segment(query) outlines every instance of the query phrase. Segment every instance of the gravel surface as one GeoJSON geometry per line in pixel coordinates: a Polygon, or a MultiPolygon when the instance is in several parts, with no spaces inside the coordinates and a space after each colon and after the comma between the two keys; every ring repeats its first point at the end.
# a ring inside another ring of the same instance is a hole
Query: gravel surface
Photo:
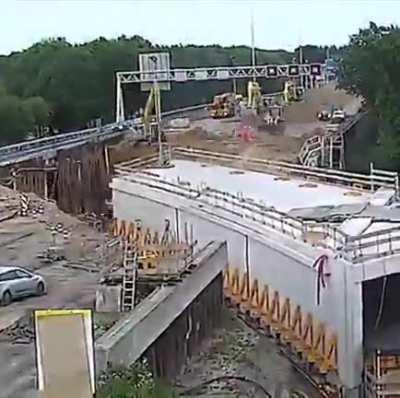
{"type": "Polygon", "coordinates": [[[225,310],[222,320],[222,326],[210,341],[202,347],[200,352],[189,361],[181,375],[176,380],[176,387],[183,397],[191,396],[212,398],[221,397],[261,397],[266,398],[265,390],[279,397],[287,391],[293,390],[303,392],[309,397],[319,397],[318,393],[298,374],[286,358],[282,356],[273,341],[255,332],[232,314],[229,310],[225,310]],[[214,382],[200,387],[214,378],[222,378],[214,382]]]}

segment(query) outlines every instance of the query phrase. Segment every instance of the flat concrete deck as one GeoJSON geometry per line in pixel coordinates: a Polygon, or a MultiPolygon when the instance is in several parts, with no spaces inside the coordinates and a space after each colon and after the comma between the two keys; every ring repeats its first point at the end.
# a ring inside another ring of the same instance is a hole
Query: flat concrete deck
{"type": "Polygon", "coordinates": [[[278,210],[286,212],[292,209],[297,208],[358,203],[368,203],[371,196],[369,193],[359,193],[346,188],[314,182],[309,182],[299,179],[288,179],[275,176],[271,174],[242,170],[186,160],[173,160],[174,167],[151,170],[162,178],[177,182],[178,178],[184,182],[190,182],[194,187],[204,183],[211,187],[234,194],[242,192],[244,196],[258,202],[262,201],[265,205],[274,207],[278,210]]]}

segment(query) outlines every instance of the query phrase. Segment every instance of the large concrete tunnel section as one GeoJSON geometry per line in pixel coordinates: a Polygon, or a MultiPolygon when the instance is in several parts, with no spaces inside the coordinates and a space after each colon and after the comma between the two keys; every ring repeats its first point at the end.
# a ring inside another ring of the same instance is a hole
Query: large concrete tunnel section
{"type": "MultiPolygon", "coordinates": [[[[305,341],[311,337],[311,344],[316,350],[300,349],[307,358],[312,358],[313,371],[323,375],[327,380],[342,387],[347,396],[358,396],[364,365],[364,342],[363,329],[369,321],[369,300],[377,300],[373,297],[363,298],[364,287],[373,282],[365,282],[373,274],[389,273],[398,266],[396,262],[382,270],[382,259],[354,264],[346,252],[329,250],[333,236],[320,237],[322,227],[316,223],[307,225],[307,236],[300,234],[296,224],[297,220],[283,215],[294,207],[305,207],[310,201],[317,208],[333,205],[352,206],[365,206],[373,200],[373,193],[356,193],[347,187],[328,185],[323,182],[307,183],[300,179],[288,179],[262,173],[197,163],[196,166],[177,161],[172,169],[160,169],[156,168],[141,172],[123,173],[112,181],[114,217],[122,220],[133,221],[139,218],[146,225],[155,230],[162,230],[166,218],[178,238],[186,234],[189,225],[200,248],[212,240],[227,240],[230,272],[250,281],[251,290],[268,287],[268,302],[278,301],[278,307],[283,303],[279,315],[284,321],[285,304],[294,318],[299,312],[305,341]],[[267,216],[251,209],[257,207],[259,202],[271,213],[267,216]],[[314,261],[325,255],[328,260],[322,270],[314,261]],[[228,175],[237,177],[237,185],[229,186],[228,175]],[[208,173],[198,176],[198,168],[202,166],[208,173]],[[231,195],[232,190],[242,192],[236,199],[231,195]],[[255,180],[259,192],[248,182],[255,180]],[[310,327],[312,336],[307,337],[305,330],[310,327]],[[218,186],[219,173],[225,173],[218,186]],[[226,189],[226,193],[217,193],[217,189],[226,189]],[[171,172],[176,180],[172,184],[171,172]],[[282,213],[282,218],[273,218],[282,213]],[[317,228],[311,234],[310,228],[317,228]],[[201,185],[200,179],[207,181],[201,185]]],[[[287,339],[298,338],[294,330],[287,330],[287,339]]],[[[300,347],[308,342],[297,341],[292,345],[300,347]]]]}

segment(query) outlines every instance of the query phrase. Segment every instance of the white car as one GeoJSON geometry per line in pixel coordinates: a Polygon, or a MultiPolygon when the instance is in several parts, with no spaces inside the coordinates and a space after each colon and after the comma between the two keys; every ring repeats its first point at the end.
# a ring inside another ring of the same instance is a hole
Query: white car
{"type": "Polygon", "coordinates": [[[344,111],[339,110],[335,110],[332,115],[331,120],[330,120],[332,124],[339,124],[345,121],[346,116],[344,111]]]}
{"type": "Polygon", "coordinates": [[[15,299],[34,295],[38,296],[46,294],[46,284],[43,278],[39,275],[30,272],[24,268],[11,266],[0,266],[0,301],[1,305],[5,306],[11,303],[15,299]]]}

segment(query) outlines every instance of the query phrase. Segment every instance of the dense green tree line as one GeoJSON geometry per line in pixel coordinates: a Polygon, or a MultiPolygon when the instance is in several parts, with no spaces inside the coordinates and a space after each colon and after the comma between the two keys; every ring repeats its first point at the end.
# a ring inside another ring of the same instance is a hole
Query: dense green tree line
{"type": "MultiPolygon", "coordinates": [[[[52,130],[67,131],[85,127],[90,120],[100,117],[106,122],[114,121],[115,93],[115,72],[125,70],[138,70],[138,54],[145,52],[169,51],[172,67],[224,66],[249,65],[251,57],[251,48],[244,46],[222,47],[217,45],[207,46],[184,45],[162,46],[154,44],[139,36],[128,37],[122,36],[117,39],[109,40],[101,37],[93,41],[74,46],[63,38],[56,38],[44,40],[21,52],[15,52],[8,56],[0,56],[0,143],[12,142],[24,139],[28,132],[39,136],[43,130],[43,126],[51,125],[52,130]]],[[[161,93],[163,110],[209,102],[215,94],[233,90],[231,81],[215,82],[194,82],[182,84],[173,84],[172,91],[161,93]]],[[[278,64],[287,63],[299,58],[299,49],[289,52],[282,50],[270,51],[257,49],[256,54],[257,64],[278,64]]],[[[129,85],[125,87],[124,94],[127,113],[132,113],[145,104],[147,94],[140,91],[139,85],[129,85]]],[[[327,47],[305,46],[303,50],[303,59],[309,62],[319,62],[324,59],[327,47]]],[[[263,92],[274,92],[282,89],[282,82],[277,80],[260,80],[263,92]]],[[[247,82],[243,79],[236,82],[239,93],[245,94],[247,82]]],[[[331,53],[338,49],[332,48],[331,53]]]]}
{"type": "MultiPolygon", "coordinates": [[[[67,131],[83,127],[92,119],[101,117],[105,123],[114,120],[115,92],[115,71],[138,69],[138,54],[145,52],[170,51],[172,67],[177,67],[246,65],[250,63],[251,51],[249,47],[241,46],[227,48],[215,45],[211,46],[177,45],[168,47],[155,45],[139,36],[128,38],[123,36],[113,40],[100,39],[74,46],[62,38],[45,40],[35,44],[26,50],[6,56],[0,56],[0,83],[3,87],[0,91],[0,139],[1,143],[19,140],[28,132],[33,132],[38,125],[50,124],[53,129],[67,131]]],[[[210,101],[213,95],[232,89],[232,82],[174,84],[172,91],[163,93],[163,108],[167,109],[210,101]]],[[[147,93],[141,93],[138,85],[129,85],[125,91],[125,99],[128,113],[136,110],[145,103],[147,93]]],[[[257,63],[287,63],[293,58],[293,54],[285,51],[273,51],[257,50],[257,63]]],[[[276,91],[279,87],[280,82],[264,82],[264,91],[276,91]]],[[[244,93],[246,82],[242,81],[238,83],[238,89],[244,93]]]]}
{"type": "MultiPolygon", "coordinates": [[[[354,94],[363,97],[370,112],[371,125],[377,125],[377,132],[373,141],[368,143],[364,140],[363,157],[374,161],[381,167],[400,168],[400,77],[399,73],[400,67],[400,29],[396,26],[378,26],[371,22],[368,28],[359,30],[357,34],[351,36],[349,44],[343,51],[341,66],[341,75],[339,86],[354,94]]],[[[369,141],[372,134],[368,133],[369,141]]]]}

